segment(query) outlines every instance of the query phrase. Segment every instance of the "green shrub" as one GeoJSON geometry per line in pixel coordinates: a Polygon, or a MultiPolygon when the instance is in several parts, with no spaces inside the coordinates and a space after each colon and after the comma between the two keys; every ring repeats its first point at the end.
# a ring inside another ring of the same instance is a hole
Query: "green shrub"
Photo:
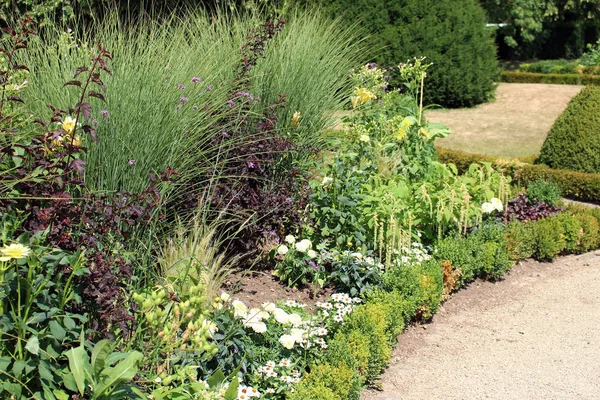
{"type": "Polygon", "coordinates": [[[295,388],[295,391],[287,396],[287,400],[343,400],[338,398],[332,390],[325,386],[321,383],[315,385],[313,382],[307,383],[302,379],[295,388]]]}
{"type": "Polygon", "coordinates": [[[546,203],[552,205],[556,204],[561,198],[561,191],[559,186],[554,182],[550,180],[539,179],[527,185],[527,195],[530,201],[538,200],[546,203]]]}
{"type": "Polygon", "coordinates": [[[437,310],[442,299],[443,284],[442,279],[442,271],[437,261],[430,261],[417,266],[394,266],[388,269],[384,276],[384,289],[392,293],[397,293],[405,299],[407,312],[403,315],[413,315],[422,320],[428,320],[437,310]]]}
{"type": "Polygon", "coordinates": [[[451,261],[455,269],[461,269],[461,275],[457,287],[459,288],[472,281],[475,279],[478,272],[478,267],[476,258],[474,254],[474,249],[471,247],[472,243],[465,238],[459,237],[448,237],[439,242],[435,256],[438,260],[442,261],[446,260],[451,261]]]}
{"type": "Polygon", "coordinates": [[[379,304],[384,307],[387,317],[387,333],[389,337],[395,338],[403,332],[406,325],[415,315],[417,310],[410,307],[410,302],[406,300],[402,294],[397,290],[387,291],[379,289],[369,293],[367,297],[367,301],[379,304]]]}
{"type": "Polygon", "coordinates": [[[600,76],[584,74],[552,74],[536,73],[503,71],[500,76],[500,81],[510,83],[534,83],[557,84],[582,85],[596,85],[600,84],[600,76]]]}
{"type": "Polygon", "coordinates": [[[560,213],[557,217],[561,224],[564,232],[565,244],[565,253],[578,253],[580,250],[581,240],[584,236],[584,232],[581,221],[575,216],[569,213],[560,213]]]}
{"type": "Polygon", "coordinates": [[[469,241],[473,244],[473,248],[479,243],[479,247],[476,251],[477,260],[480,267],[478,275],[486,279],[495,280],[499,279],[509,272],[513,265],[508,248],[508,244],[506,236],[506,228],[502,225],[486,225],[469,237],[469,241]]]}
{"type": "Polygon", "coordinates": [[[552,168],[591,173],[600,172],[600,121],[600,87],[588,86],[570,101],[565,110],[554,123],[543,145],[537,162],[548,165],[552,168]]]}
{"type": "Polygon", "coordinates": [[[322,0],[325,10],[332,16],[344,15],[349,22],[362,21],[363,26],[373,34],[373,47],[379,55],[376,61],[383,66],[392,66],[412,58],[424,56],[434,64],[428,72],[427,85],[425,92],[426,102],[439,104],[448,107],[459,107],[470,106],[487,101],[493,93],[498,70],[495,45],[493,37],[494,31],[485,27],[486,17],[478,1],[474,0],[465,0],[458,2],[451,0],[400,0],[383,4],[378,0],[322,0]]]}
{"type": "Polygon", "coordinates": [[[580,240],[579,249],[580,252],[586,252],[598,248],[599,240],[600,239],[598,235],[599,231],[599,223],[597,218],[587,213],[579,213],[575,215],[575,216],[580,223],[583,231],[583,234],[580,240]]]}
{"type": "Polygon", "coordinates": [[[536,247],[534,255],[535,258],[540,261],[552,261],[565,249],[566,243],[562,226],[558,218],[551,217],[536,221],[534,226],[536,241],[536,247]]]}
{"type": "Polygon", "coordinates": [[[367,382],[373,382],[387,366],[391,356],[391,347],[390,342],[392,338],[388,337],[386,330],[388,325],[385,307],[380,304],[372,303],[367,303],[356,308],[344,326],[343,332],[351,332],[355,330],[359,331],[366,337],[370,354],[369,358],[368,367],[365,376],[367,382]]]}
{"type": "Polygon", "coordinates": [[[521,64],[519,68],[519,72],[541,73],[548,74],[575,74],[579,73],[578,69],[579,67],[578,63],[570,61],[564,60],[544,60],[528,64],[521,64]]]}
{"type": "MultiPolygon", "coordinates": [[[[323,386],[334,394],[332,398],[343,400],[358,400],[361,387],[356,385],[356,381],[353,370],[343,363],[341,363],[336,366],[329,364],[318,365],[312,368],[309,374],[306,375],[298,386],[302,386],[306,388],[313,387],[320,388],[320,392],[324,392],[326,395],[330,395],[328,391],[322,391],[323,386]]],[[[296,398],[304,400],[304,397],[297,397],[295,392],[290,398],[296,398]]]]}
{"type": "Polygon", "coordinates": [[[325,354],[324,360],[330,364],[337,365],[342,362],[356,371],[359,382],[362,385],[365,381],[368,370],[370,355],[369,342],[369,338],[356,328],[347,332],[338,331],[335,335],[333,339],[329,341],[327,352],[325,354]]]}
{"type": "Polygon", "coordinates": [[[535,223],[516,221],[511,221],[507,226],[506,231],[507,251],[513,261],[516,261],[529,258],[533,256],[536,248],[536,240],[534,228],[535,223]]]}

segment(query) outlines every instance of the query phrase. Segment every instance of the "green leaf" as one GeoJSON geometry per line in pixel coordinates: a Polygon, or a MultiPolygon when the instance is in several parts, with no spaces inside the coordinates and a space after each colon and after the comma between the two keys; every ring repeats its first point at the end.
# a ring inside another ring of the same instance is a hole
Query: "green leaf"
{"type": "Polygon", "coordinates": [[[87,353],[82,343],[79,347],[73,348],[66,352],[67,357],[69,361],[69,367],[78,389],[79,393],[83,395],[85,391],[86,375],[86,366],[89,372],[89,359],[87,353]]]}
{"type": "Polygon", "coordinates": [[[20,378],[21,375],[26,365],[25,361],[23,360],[16,360],[13,365],[12,367],[12,371],[14,375],[16,378],[20,378]]]}
{"type": "Polygon", "coordinates": [[[218,369],[220,370],[215,371],[213,375],[206,381],[209,385],[209,387],[213,388],[224,382],[226,378],[222,370],[218,369]]]}
{"type": "Polygon", "coordinates": [[[39,339],[35,336],[31,336],[27,343],[25,347],[29,352],[35,355],[39,355],[39,339]]]}
{"type": "Polygon", "coordinates": [[[54,376],[51,371],[49,365],[47,361],[41,361],[38,367],[38,371],[41,378],[49,382],[54,382],[54,376]]]}
{"type": "Polygon", "coordinates": [[[9,368],[8,367],[12,361],[12,359],[11,358],[7,356],[2,356],[4,357],[0,357],[0,370],[5,371],[9,368]]]}
{"type": "Polygon", "coordinates": [[[63,391],[61,390],[54,390],[53,394],[55,395],[58,400],[69,400],[70,396],[63,391]]]}
{"type": "Polygon", "coordinates": [[[237,377],[235,377],[231,382],[224,396],[225,400],[235,400],[237,397],[238,393],[239,381],[237,377]]]}
{"type": "Polygon", "coordinates": [[[101,381],[94,389],[94,397],[98,397],[104,394],[105,391],[111,387],[116,387],[120,384],[129,381],[134,378],[138,370],[138,364],[143,358],[143,354],[139,352],[135,351],[128,354],[127,357],[113,368],[108,368],[103,371],[101,381]]]}
{"type": "Polygon", "coordinates": [[[50,329],[51,333],[58,341],[62,342],[66,336],[66,332],[64,328],[55,320],[52,320],[49,324],[50,329]]]}
{"type": "Polygon", "coordinates": [[[92,351],[91,360],[92,371],[95,376],[99,376],[101,371],[104,369],[107,356],[112,352],[112,346],[109,340],[105,339],[98,342],[94,347],[92,351]]]}

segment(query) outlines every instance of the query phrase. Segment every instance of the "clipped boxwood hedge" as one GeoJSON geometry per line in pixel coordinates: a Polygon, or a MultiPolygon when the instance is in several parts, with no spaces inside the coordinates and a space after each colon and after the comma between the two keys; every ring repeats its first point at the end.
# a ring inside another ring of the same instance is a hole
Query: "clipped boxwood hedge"
{"type": "Polygon", "coordinates": [[[600,76],[596,75],[580,74],[555,74],[535,73],[521,72],[503,71],[500,76],[500,81],[508,83],[535,83],[558,84],[585,85],[600,85],[600,76]]]}
{"type": "Polygon", "coordinates": [[[438,158],[441,163],[452,163],[456,165],[460,173],[465,172],[472,163],[490,162],[495,166],[511,177],[518,183],[524,185],[537,180],[542,179],[554,181],[561,189],[563,196],[573,199],[583,201],[600,202],[600,174],[594,174],[564,170],[557,169],[553,169],[545,165],[535,165],[530,163],[533,157],[517,159],[505,159],[492,156],[473,154],[450,149],[438,148],[438,158]]]}
{"type": "Polygon", "coordinates": [[[587,86],[571,100],[564,111],[555,121],[542,147],[537,163],[548,165],[552,168],[591,173],[600,173],[600,86],[587,86]]]}

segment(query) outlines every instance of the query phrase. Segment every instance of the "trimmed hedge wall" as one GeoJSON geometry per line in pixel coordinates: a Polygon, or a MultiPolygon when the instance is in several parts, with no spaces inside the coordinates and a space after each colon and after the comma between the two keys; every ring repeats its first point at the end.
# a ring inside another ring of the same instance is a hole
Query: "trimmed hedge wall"
{"type": "Polygon", "coordinates": [[[448,149],[438,148],[438,160],[443,163],[451,163],[455,164],[460,173],[465,172],[472,163],[490,162],[495,166],[511,177],[519,184],[525,185],[540,179],[550,180],[555,182],[561,189],[563,196],[576,200],[595,202],[600,202],[600,174],[592,174],[565,170],[553,169],[543,165],[535,165],[524,161],[532,161],[533,157],[518,159],[505,159],[491,156],[472,154],[460,151],[448,149]]]}
{"type": "Polygon", "coordinates": [[[535,83],[558,84],[587,85],[600,85],[600,76],[596,75],[574,74],[549,74],[539,73],[517,72],[503,71],[500,76],[500,81],[508,83],[535,83]]]}

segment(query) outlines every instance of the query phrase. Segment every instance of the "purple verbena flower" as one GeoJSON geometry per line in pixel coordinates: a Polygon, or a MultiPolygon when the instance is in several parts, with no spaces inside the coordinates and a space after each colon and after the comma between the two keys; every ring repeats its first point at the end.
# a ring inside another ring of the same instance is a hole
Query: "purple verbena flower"
{"type": "Polygon", "coordinates": [[[286,200],[286,202],[290,203],[294,200],[290,197],[287,197],[286,200]]]}
{"type": "Polygon", "coordinates": [[[198,110],[200,108],[196,105],[194,105],[193,108],[194,110],[198,110]]]}
{"type": "Polygon", "coordinates": [[[134,164],[135,166],[136,161],[134,159],[130,159],[129,161],[129,165],[133,166],[134,164]]]}
{"type": "Polygon", "coordinates": [[[222,136],[227,137],[231,136],[227,133],[228,132],[223,131],[221,132],[222,136]]]}
{"type": "Polygon", "coordinates": [[[184,103],[188,102],[188,98],[186,97],[181,97],[180,100],[183,104],[184,103]]]}
{"type": "Polygon", "coordinates": [[[227,103],[229,107],[229,108],[233,108],[234,107],[234,103],[233,100],[229,100],[227,103]]]}
{"type": "Polygon", "coordinates": [[[180,83],[180,84],[177,85],[177,88],[181,90],[184,90],[185,88],[185,86],[184,85],[180,83]]]}
{"type": "Polygon", "coordinates": [[[247,163],[248,167],[251,168],[255,168],[255,163],[250,161],[248,162],[247,163]]]}
{"type": "Polygon", "coordinates": [[[194,77],[190,80],[194,83],[198,83],[200,82],[200,78],[198,77],[194,77]]]}
{"type": "Polygon", "coordinates": [[[206,87],[207,91],[212,91],[213,89],[212,85],[210,85],[206,87]]]}
{"type": "Polygon", "coordinates": [[[105,109],[101,111],[101,113],[104,119],[110,118],[109,117],[109,111],[105,109]]]}
{"type": "Polygon", "coordinates": [[[97,125],[98,124],[98,120],[96,119],[92,119],[91,123],[94,125],[97,125]]]}

